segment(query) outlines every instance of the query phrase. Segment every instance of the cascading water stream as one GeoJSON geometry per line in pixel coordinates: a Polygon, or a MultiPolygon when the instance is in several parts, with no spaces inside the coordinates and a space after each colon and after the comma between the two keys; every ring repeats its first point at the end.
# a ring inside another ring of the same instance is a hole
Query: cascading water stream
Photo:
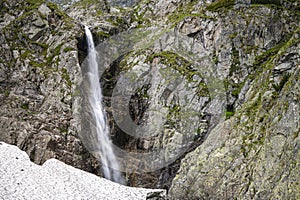
{"type": "Polygon", "coordinates": [[[121,176],[119,164],[113,150],[112,143],[110,139],[109,127],[108,127],[106,114],[104,109],[102,105],[102,90],[99,82],[99,78],[97,58],[97,52],[94,45],[93,38],[91,32],[87,26],[85,26],[85,32],[88,45],[88,69],[87,76],[89,84],[89,88],[90,92],[88,94],[88,101],[90,105],[92,115],[95,121],[97,142],[98,150],[100,154],[104,175],[104,177],[115,182],[119,183],[124,184],[124,180],[122,176],[121,176]]]}

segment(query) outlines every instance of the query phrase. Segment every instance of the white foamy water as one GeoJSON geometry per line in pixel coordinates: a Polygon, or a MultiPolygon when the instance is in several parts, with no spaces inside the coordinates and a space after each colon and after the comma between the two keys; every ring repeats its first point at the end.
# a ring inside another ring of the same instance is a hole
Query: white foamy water
{"type": "Polygon", "coordinates": [[[125,182],[122,176],[121,176],[119,164],[114,153],[111,140],[110,138],[109,127],[108,127],[106,114],[102,104],[102,90],[100,85],[99,78],[97,58],[97,52],[94,45],[93,38],[91,32],[87,26],[85,26],[85,32],[88,45],[88,69],[87,76],[89,84],[89,90],[92,91],[88,93],[88,101],[90,105],[92,115],[95,121],[96,130],[97,136],[97,145],[100,152],[101,161],[105,178],[123,184],[125,182]]]}

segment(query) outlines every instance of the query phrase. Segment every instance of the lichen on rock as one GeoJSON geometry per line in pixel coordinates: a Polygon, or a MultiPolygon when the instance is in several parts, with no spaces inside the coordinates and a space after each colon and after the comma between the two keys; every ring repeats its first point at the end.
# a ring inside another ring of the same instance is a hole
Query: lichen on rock
{"type": "Polygon", "coordinates": [[[80,67],[78,63],[77,46],[77,39],[78,35],[81,31],[80,27],[69,17],[65,14],[55,5],[48,3],[29,1],[4,1],[1,10],[1,15],[7,7],[15,18],[0,29],[1,35],[1,56],[2,60],[1,64],[1,140],[9,143],[18,145],[21,149],[25,150],[33,161],[40,164],[53,157],[57,158],[69,164],[90,171],[95,171],[97,168],[97,161],[86,151],[78,137],[79,128],[76,114],[77,104],[79,97],[76,93],[78,84],[80,81],[80,67]],[[89,161],[83,161],[88,157],[89,161]]]}
{"type": "Polygon", "coordinates": [[[131,7],[112,6],[105,1],[83,0],[71,5],[63,11],[53,3],[48,2],[5,0],[0,2],[0,89],[0,119],[0,139],[17,145],[28,153],[33,161],[40,164],[51,157],[55,157],[77,167],[100,174],[98,161],[85,149],[80,136],[83,117],[81,108],[84,103],[80,89],[87,49],[82,26],[87,25],[92,30],[95,42],[100,47],[99,54],[109,56],[103,60],[104,69],[100,81],[103,87],[105,107],[109,115],[112,139],[115,144],[129,152],[148,153],[163,149],[162,157],[155,156],[147,162],[142,163],[137,159],[123,158],[122,162],[136,169],[124,172],[129,185],[166,188],[171,199],[299,199],[299,27],[299,2],[292,0],[246,0],[187,1],[179,0],[143,0],[131,7]],[[126,117],[137,129],[133,131],[124,131],[122,125],[127,126],[126,117]],[[107,48],[108,44],[116,44],[117,54],[107,48]],[[153,171],[149,170],[157,160],[163,163],[153,171]],[[137,133],[153,133],[150,137],[137,137],[137,133]],[[124,124],[118,124],[114,111],[124,124]]]}

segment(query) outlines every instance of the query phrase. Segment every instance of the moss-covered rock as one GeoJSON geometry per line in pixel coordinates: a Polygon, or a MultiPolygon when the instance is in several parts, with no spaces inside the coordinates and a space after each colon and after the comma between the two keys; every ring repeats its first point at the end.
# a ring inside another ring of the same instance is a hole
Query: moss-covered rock
{"type": "MultiPolygon", "coordinates": [[[[123,31],[153,26],[157,29],[142,29],[136,35],[126,32],[128,38],[119,37],[124,44],[117,47],[125,51],[117,57],[111,53],[107,68],[101,80],[114,143],[128,151],[143,153],[163,149],[162,158],[138,164],[136,159],[122,159],[123,163],[137,167],[133,171],[125,172],[129,185],[170,188],[170,199],[299,199],[299,126],[298,122],[299,116],[299,2],[294,0],[275,1],[267,0],[219,0],[211,2],[200,0],[143,0],[132,8],[111,7],[103,1],[83,0],[62,11],[54,4],[31,0],[21,2],[4,0],[0,2],[0,42],[1,132],[5,133],[0,136],[11,143],[16,143],[30,154],[31,158],[40,163],[53,156],[89,171],[99,172],[95,160],[85,151],[78,138],[80,105],[79,92],[76,88],[81,78],[79,63],[83,63],[88,49],[82,29],[83,24],[89,26],[97,44],[108,41],[115,35],[122,36],[123,31]],[[138,138],[121,129],[112,114],[114,99],[117,106],[122,106],[121,119],[129,116],[134,124],[142,127],[142,133],[153,132],[152,136],[138,138]],[[126,41],[137,42],[142,39],[142,49],[128,49],[126,41]],[[162,160],[166,163],[154,172],[149,172],[150,164],[162,160]],[[127,101],[121,101],[122,93],[115,99],[111,98],[117,88],[128,96],[127,101]],[[146,36],[153,30],[153,41],[146,36]],[[87,164],[78,160],[88,160],[87,164]],[[181,47],[173,48],[174,43],[181,47]],[[154,42],[157,35],[162,36],[154,42]]],[[[110,52],[110,49],[102,49],[101,53],[110,52]]]]}
{"type": "Polygon", "coordinates": [[[3,61],[0,65],[0,75],[1,87],[0,97],[1,101],[0,106],[1,129],[0,140],[17,145],[26,152],[35,163],[41,164],[47,160],[54,157],[74,166],[89,171],[96,171],[98,165],[96,160],[84,148],[79,138],[79,119],[76,114],[77,104],[79,97],[76,93],[76,88],[81,78],[77,52],[77,36],[83,33],[77,24],[54,4],[41,1],[25,0],[27,1],[1,1],[0,15],[10,20],[3,22],[0,27],[0,56],[3,61]],[[89,161],[82,161],[87,157],[89,161]]]}
{"type": "Polygon", "coordinates": [[[299,198],[299,164],[297,160],[299,159],[299,151],[297,151],[299,144],[299,138],[297,133],[299,132],[299,126],[297,122],[299,117],[299,106],[296,102],[300,95],[291,91],[299,91],[299,67],[299,54],[296,54],[299,42],[299,29],[294,32],[289,41],[285,42],[275,54],[267,59],[267,65],[262,69],[262,73],[256,77],[252,85],[246,93],[247,99],[238,112],[231,118],[214,129],[202,145],[189,155],[182,161],[180,170],[174,180],[170,193],[171,197],[175,199],[181,197],[184,199],[202,198],[207,199],[213,198],[220,199],[228,198],[249,199],[267,199],[274,198],[295,199],[299,198]],[[272,73],[282,62],[288,56],[294,57],[289,62],[293,67],[290,68],[291,76],[284,76],[280,85],[281,91],[279,95],[272,85],[272,73]]]}

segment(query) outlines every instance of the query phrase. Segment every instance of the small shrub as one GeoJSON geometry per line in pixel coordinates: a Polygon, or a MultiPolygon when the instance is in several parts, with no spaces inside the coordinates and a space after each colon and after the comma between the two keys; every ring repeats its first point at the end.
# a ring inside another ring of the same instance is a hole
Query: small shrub
{"type": "Polygon", "coordinates": [[[235,0],[219,0],[215,2],[214,2],[207,6],[207,10],[212,11],[212,12],[217,11],[221,8],[228,8],[232,7],[235,3],[235,0]]]}

